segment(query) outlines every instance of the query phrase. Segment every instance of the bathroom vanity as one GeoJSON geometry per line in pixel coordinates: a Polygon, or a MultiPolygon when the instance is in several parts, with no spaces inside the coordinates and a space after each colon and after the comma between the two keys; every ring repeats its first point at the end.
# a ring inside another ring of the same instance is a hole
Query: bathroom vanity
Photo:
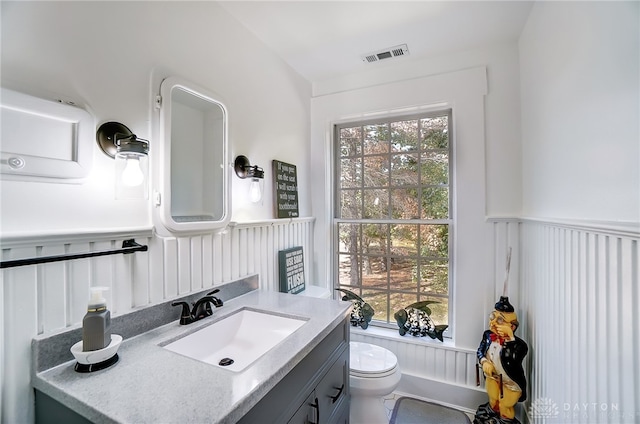
{"type": "Polygon", "coordinates": [[[238,424],[261,423],[287,423],[296,424],[319,423],[348,423],[349,411],[349,331],[348,320],[337,327],[311,352],[272,390],[240,420],[238,424]]]}
{"type": "MultiPolygon", "coordinates": [[[[349,409],[349,315],[351,303],[254,290],[228,301],[210,317],[189,325],[178,325],[179,310],[175,310],[175,321],[125,339],[118,352],[120,359],[115,365],[97,372],[82,374],[74,371],[75,360],[70,360],[43,370],[35,362],[32,381],[36,392],[36,422],[119,422],[168,422],[253,423],[348,423],[349,409]],[[236,372],[184,356],[163,347],[243,309],[248,309],[306,320],[303,325],[240,372],[236,372]]],[[[42,357],[42,352],[35,352],[34,357],[42,357]]]]}

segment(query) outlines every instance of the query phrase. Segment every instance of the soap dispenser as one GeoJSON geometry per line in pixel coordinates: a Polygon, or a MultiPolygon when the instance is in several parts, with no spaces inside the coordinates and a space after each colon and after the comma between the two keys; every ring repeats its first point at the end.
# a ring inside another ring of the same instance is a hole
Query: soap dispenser
{"type": "Polygon", "coordinates": [[[111,319],[110,312],[107,308],[106,300],[103,296],[103,292],[109,289],[106,287],[91,287],[91,297],[87,308],[87,312],[83,319],[83,328],[82,333],[83,351],[93,351],[105,348],[111,343],[111,319]]]}

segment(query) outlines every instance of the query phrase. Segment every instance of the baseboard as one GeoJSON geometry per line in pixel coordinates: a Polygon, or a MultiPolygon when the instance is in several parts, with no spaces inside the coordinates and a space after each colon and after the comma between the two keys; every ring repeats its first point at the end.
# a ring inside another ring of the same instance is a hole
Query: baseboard
{"type": "MultiPolygon", "coordinates": [[[[436,403],[456,409],[460,410],[469,414],[474,415],[479,405],[485,404],[488,400],[486,392],[482,387],[472,387],[449,383],[443,381],[433,380],[422,377],[409,374],[403,373],[400,383],[394,392],[400,394],[436,403]]],[[[523,403],[516,405],[516,416],[523,424],[527,424],[531,422],[525,412],[523,403]]]]}
{"type": "Polygon", "coordinates": [[[465,386],[434,380],[427,379],[419,376],[403,373],[400,383],[395,391],[418,397],[470,413],[475,413],[479,405],[487,402],[487,396],[484,389],[465,386]]]}

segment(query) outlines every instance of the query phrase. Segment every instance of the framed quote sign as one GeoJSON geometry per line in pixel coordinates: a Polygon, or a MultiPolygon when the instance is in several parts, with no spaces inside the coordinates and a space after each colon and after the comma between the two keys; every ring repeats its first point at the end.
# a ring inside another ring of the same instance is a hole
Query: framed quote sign
{"type": "Polygon", "coordinates": [[[303,246],[299,246],[277,252],[278,253],[279,275],[279,284],[280,292],[293,294],[297,294],[305,289],[304,263],[303,260],[303,246]]]}
{"type": "Polygon", "coordinates": [[[290,164],[275,160],[273,160],[274,190],[274,200],[275,216],[278,218],[292,218],[299,217],[297,183],[297,171],[295,165],[290,164]]]}

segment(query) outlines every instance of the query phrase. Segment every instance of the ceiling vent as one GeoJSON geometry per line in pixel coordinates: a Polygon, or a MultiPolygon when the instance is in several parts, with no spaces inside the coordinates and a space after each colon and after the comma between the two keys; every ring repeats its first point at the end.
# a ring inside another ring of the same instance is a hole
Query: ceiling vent
{"type": "Polygon", "coordinates": [[[370,63],[392,58],[409,55],[409,51],[406,44],[400,45],[384,49],[364,55],[361,58],[363,62],[370,63]]]}

